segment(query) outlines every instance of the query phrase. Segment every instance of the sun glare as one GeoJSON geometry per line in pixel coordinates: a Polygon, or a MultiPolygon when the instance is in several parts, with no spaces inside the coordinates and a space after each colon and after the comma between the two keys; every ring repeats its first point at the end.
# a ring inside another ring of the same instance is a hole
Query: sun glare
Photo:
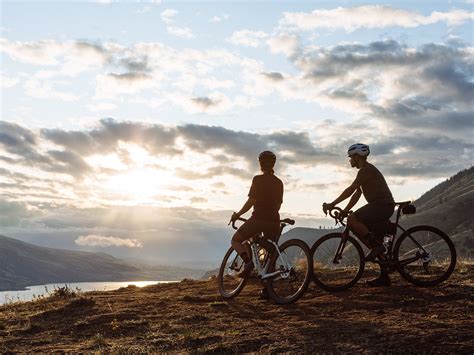
{"type": "Polygon", "coordinates": [[[164,188],[169,182],[171,178],[162,172],[159,172],[153,169],[136,169],[115,175],[109,178],[105,185],[106,189],[119,195],[123,198],[129,200],[140,200],[152,198],[152,197],[163,193],[164,188]]]}

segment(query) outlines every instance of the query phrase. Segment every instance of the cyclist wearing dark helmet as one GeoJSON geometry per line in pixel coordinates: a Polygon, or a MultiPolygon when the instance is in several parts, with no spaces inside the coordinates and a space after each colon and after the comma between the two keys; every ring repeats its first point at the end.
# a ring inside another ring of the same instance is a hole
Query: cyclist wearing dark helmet
{"type": "MultiPolygon", "coordinates": [[[[346,207],[341,212],[343,216],[347,216],[348,212],[358,201],[361,195],[363,194],[368,203],[348,216],[347,223],[351,231],[365,244],[371,249],[366,257],[366,261],[375,261],[376,257],[380,256],[385,250],[380,236],[374,236],[369,230],[370,226],[388,220],[394,212],[394,200],[391,192],[381,172],[373,165],[367,162],[367,156],[371,153],[368,145],[358,143],[350,146],[348,150],[348,154],[351,166],[359,169],[357,176],[353,183],[343,191],[341,195],[332,202],[323,204],[323,211],[325,212],[351,196],[352,196],[346,207]]],[[[390,285],[390,280],[386,268],[381,266],[381,273],[379,277],[367,283],[371,286],[386,286],[390,285]]]]}
{"type": "Polygon", "coordinates": [[[276,155],[270,151],[263,151],[259,156],[260,167],[263,174],[254,176],[248,195],[248,199],[239,211],[232,214],[231,221],[235,221],[253,207],[253,211],[252,215],[235,233],[232,238],[232,246],[241,257],[245,263],[244,269],[239,276],[244,278],[250,273],[253,268],[253,263],[249,252],[242,243],[258,233],[263,232],[265,237],[276,241],[280,232],[280,222],[279,210],[283,200],[283,183],[274,173],[273,169],[276,161],[276,155]]]}

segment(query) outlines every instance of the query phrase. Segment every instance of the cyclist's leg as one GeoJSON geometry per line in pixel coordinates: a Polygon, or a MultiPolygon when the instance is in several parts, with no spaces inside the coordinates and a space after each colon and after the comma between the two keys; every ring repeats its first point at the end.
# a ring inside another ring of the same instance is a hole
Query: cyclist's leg
{"type": "MultiPolygon", "coordinates": [[[[258,221],[264,236],[263,240],[259,241],[260,246],[264,248],[268,254],[267,256],[267,260],[270,260],[270,254],[275,250],[274,245],[269,241],[277,242],[279,237],[280,231],[280,225],[279,221],[272,222],[266,221],[258,221]]],[[[267,300],[270,298],[266,287],[263,287],[259,295],[260,299],[267,300]]]]}
{"type": "Polygon", "coordinates": [[[243,271],[238,275],[241,277],[246,277],[250,273],[254,266],[252,260],[251,256],[251,252],[243,242],[247,240],[259,232],[258,225],[255,220],[255,219],[251,218],[241,225],[232,238],[231,242],[232,246],[245,262],[245,266],[243,271]]]}
{"type": "Polygon", "coordinates": [[[364,207],[369,206],[367,205],[363,207],[347,217],[347,224],[349,228],[358,238],[360,240],[368,247],[371,248],[372,246],[371,240],[369,240],[365,237],[369,234],[369,230],[361,220],[361,219],[357,217],[357,213],[361,213],[361,209],[363,213],[364,211],[364,207]]]}
{"type": "Polygon", "coordinates": [[[390,203],[371,203],[362,207],[353,213],[350,217],[349,227],[363,243],[371,249],[375,249],[372,257],[379,251],[384,251],[380,236],[373,235],[370,231],[370,226],[388,220],[393,213],[394,209],[394,205],[390,203]]]}
{"type": "Polygon", "coordinates": [[[274,249],[274,245],[270,242],[278,242],[280,234],[280,225],[279,221],[259,221],[259,224],[264,236],[264,240],[260,242],[261,246],[265,248],[267,252],[271,253],[274,249]]]}
{"type": "Polygon", "coordinates": [[[246,263],[250,255],[246,249],[245,245],[242,243],[249,238],[242,234],[241,234],[238,229],[234,234],[231,241],[231,244],[234,249],[242,258],[246,263]]]}

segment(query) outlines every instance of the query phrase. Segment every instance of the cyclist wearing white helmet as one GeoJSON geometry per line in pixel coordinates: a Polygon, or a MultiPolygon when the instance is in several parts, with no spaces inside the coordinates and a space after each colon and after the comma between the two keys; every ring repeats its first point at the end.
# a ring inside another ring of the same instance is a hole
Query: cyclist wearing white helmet
{"type": "Polygon", "coordinates": [[[263,232],[267,239],[276,240],[280,232],[280,222],[279,210],[283,200],[283,184],[281,180],[275,176],[273,168],[276,161],[276,157],[274,153],[270,151],[263,151],[259,156],[260,167],[263,174],[254,176],[248,195],[248,199],[238,213],[234,212],[230,221],[235,221],[253,207],[253,212],[251,217],[245,223],[241,225],[232,238],[232,246],[245,262],[245,266],[239,277],[245,277],[253,268],[253,264],[250,255],[242,243],[253,236],[258,233],[263,232]]]}
{"type": "MultiPolygon", "coordinates": [[[[361,241],[368,246],[371,250],[366,257],[366,261],[373,261],[385,251],[381,238],[372,234],[368,228],[378,223],[388,220],[394,212],[394,200],[391,192],[381,172],[373,165],[367,162],[367,156],[371,153],[368,145],[358,143],[350,146],[348,150],[348,154],[351,166],[359,169],[357,176],[353,183],[343,191],[341,195],[332,202],[323,204],[323,211],[325,212],[350,197],[352,198],[342,212],[343,215],[347,215],[349,210],[357,203],[362,193],[369,204],[362,207],[349,216],[347,220],[348,226],[361,241]]],[[[381,286],[390,285],[390,280],[386,268],[381,267],[381,273],[379,277],[367,283],[371,286],[381,286]]]]}

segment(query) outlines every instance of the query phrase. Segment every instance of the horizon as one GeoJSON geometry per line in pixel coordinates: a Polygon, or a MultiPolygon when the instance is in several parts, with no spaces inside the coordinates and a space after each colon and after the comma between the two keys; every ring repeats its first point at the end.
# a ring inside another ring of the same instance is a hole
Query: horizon
{"type": "MultiPolygon", "coordinates": [[[[416,3],[343,1],[327,2],[228,2],[106,1],[86,2],[2,2],[0,49],[1,56],[0,181],[0,234],[47,247],[102,252],[121,258],[152,260],[162,263],[221,259],[234,231],[226,225],[232,213],[245,202],[252,177],[258,173],[258,152],[269,149],[277,153],[276,175],[286,184],[281,216],[296,219],[296,227],[332,227],[333,220],[325,218],[320,205],[333,199],[354,180],[357,170],[351,168],[346,155],[348,145],[361,141],[371,147],[370,161],[383,172],[396,201],[413,200],[461,170],[473,167],[474,51],[472,1],[416,3]]],[[[365,203],[363,197],[356,207],[365,203]]]]}

